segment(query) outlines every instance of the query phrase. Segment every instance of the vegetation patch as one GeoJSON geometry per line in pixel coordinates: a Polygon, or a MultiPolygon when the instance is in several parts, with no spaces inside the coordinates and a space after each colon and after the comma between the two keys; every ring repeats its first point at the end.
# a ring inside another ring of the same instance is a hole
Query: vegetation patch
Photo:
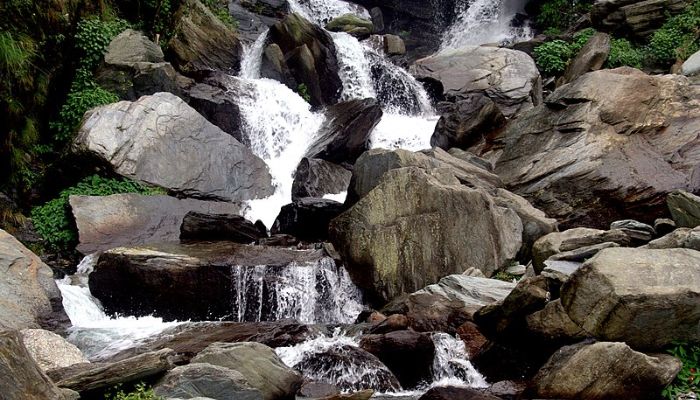
{"type": "Polygon", "coordinates": [[[682,343],[677,343],[667,352],[681,360],[682,364],[681,370],[673,382],[663,390],[662,394],[665,399],[672,400],[678,399],[682,395],[692,393],[700,397],[700,345],[696,344],[682,343]]]}
{"type": "Polygon", "coordinates": [[[113,391],[105,396],[105,400],[160,400],[164,399],[160,396],[157,396],[153,391],[153,389],[147,386],[143,383],[140,383],[135,386],[133,391],[127,393],[123,391],[120,387],[116,387],[113,391]]]}

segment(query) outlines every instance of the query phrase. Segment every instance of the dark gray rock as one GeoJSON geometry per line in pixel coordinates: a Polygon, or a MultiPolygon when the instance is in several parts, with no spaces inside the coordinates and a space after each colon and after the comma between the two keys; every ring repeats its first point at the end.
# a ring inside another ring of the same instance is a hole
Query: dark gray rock
{"type": "Polygon", "coordinates": [[[610,52],[610,36],[604,33],[598,32],[591,37],[569,64],[559,84],[563,84],[571,82],[587,72],[594,71],[601,69],[606,61],[610,52]]]}
{"type": "Polygon", "coordinates": [[[461,387],[452,387],[449,386],[445,387],[434,387],[429,390],[418,399],[421,400],[452,400],[456,399],[465,400],[500,400],[500,398],[478,390],[477,389],[461,387]]]}
{"type": "Polygon", "coordinates": [[[256,227],[253,223],[238,215],[230,214],[214,214],[191,211],[184,216],[180,230],[180,239],[189,240],[216,241],[230,241],[238,243],[249,244],[267,236],[266,231],[256,227]]]}
{"type": "Polygon", "coordinates": [[[495,103],[485,95],[477,93],[467,96],[455,103],[450,103],[444,108],[440,119],[431,138],[431,145],[448,150],[454,147],[465,149],[474,145],[505,125],[506,120],[502,113],[495,103]]]}
{"type": "Polygon", "coordinates": [[[591,22],[595,28],[603,31],[615,33],[619,35],[631,34],[639,38],[644,38],[648,36],[664,23],[668,15],[674,15],[683,11],[690,3],[685,0],[652,0],[648,1],[632,0],[601,0],[595,2],[591,10],[591,22]]]}
{"type": "Polygon", "coordinates": [[[308,241],[325,241],[328,237],[328,228],[330,221],[347,209],[343,204],[336,201],[316,198],[302,198],[282,207],[280,212],[271,229],[271,234],[288,234],[300,239],[308,241]]]}
{"type": "Polygon", "coordinates": [[[175,368],[158,381],[154,387],[154,394],[168,398],[189,398],[204,397],[216,400],[236,399],[241,400],[264,400],[260,391],[250,386],[245,378],[239,372],[226,368],[203,363],[194,363],[175,368]]]}
{"type": "Polygon", "coordinates": [[[321,159],[307,158],[303,158],[296,170],[292,187],[292,200],[308,197],[315,197],[320,198],[327,194],[335,194],[347,191],[350,183],[352,172],[340,166],[321,159]]]}
{"type": "Polygon", "coordinates": [[[420,383],[430,381],[432,377],[432,368],[435,355],[435,347],[432,339],[429,334],[420,333],[409,330],[404,330],[382,334],[361,336],[360,347],[374,355],[391,370],[404,388],[415,387],[420,383]]]}

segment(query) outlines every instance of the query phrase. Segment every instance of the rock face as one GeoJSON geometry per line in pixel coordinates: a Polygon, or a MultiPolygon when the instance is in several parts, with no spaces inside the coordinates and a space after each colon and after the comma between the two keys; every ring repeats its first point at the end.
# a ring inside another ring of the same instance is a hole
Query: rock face
{"type": "Polygon", "coordinates": [[[293,399],[302,382],[302,377],[292,369],[286,366],[270,347],[257,343],[251,342],[247,343],[215,343],[209,346],[197,355],[191,362],[196,363],[204,363],[227,368],[239,372],[252,387],[260,391],[264,400],[272,400],[293,399]]]}
{"type": "Polygon", "coordinates": [[[522,243],[522,222],[513,210],[498,206],[485,191],[463,186],[450,170],[439,169],[428,172],[414,167],[392,170],[386,173],[378,185],[349,210],[332,221],[329,229],[332,240],[349,264],[349,271],[355,282],[379,302],[390,300],[403,293],[410,293],[438,281],[445,276],[462,272],[466,266],[476,267],[489,275],[515,257],[522,243]]]}
{"type": "Polygon", "coordinates": [[[154,394],[168,398],[185,398],[189,399],[202,398],[217,400],[231,399],[250,400],[263,400],[262,395],[260,391],[251,387],[246,380],[239,372],[226,368],[203,363],[194,363],[175,368],[166,374],[154,387],[154,394]]]}
{"type": "Polygon", "coordinates": [[[70,196],[69,201],[79,234],[77,250],[84,254],[88,254],[122,246],[137,246],[151,243],[172,242],[180,239],[180,227],[186,214],[192,211],[207,213],[237,213],[240,209],[239,205],[231,203],[213,202],[190,199],[179,199],[168,196],[152,196],[133,194],[119,194],[107,196],[70,196]]]}
{"type": "Polygon", "coordinates": [[[209,214],[191,211],[184,216],[180,230],[180,238],[185,240],[224,241],[230,241],[238,243],[249,244],[267,236],[267,232],[239,215],[227,214],[209,214]]]}
{"type": "MultiPolygon", "coordinates": [[[[342,83],[338,74],[338,62],[335,54],[336,49],[331,36],[320,27],[307,21],[300,15],[296,13],[291,13],[283,20],[276,23],[270,28],[269,40],[281,54],[272,59],[266,50],[267,63],[278,76],[286,77],[285,71],[289,71],[289,76],[282,81],[293,90],[299,90],[300,85],[305,85],[311,100],[311,104],[315,106],[324,106],[337,103],[342,90],[342,83]]],[[[266,68],[263,64],[263,76],[274,78],[265,74],[266,68]]]]}
{"type": "Polygon", "coordinates": [[[633,34],[638,37],[647,37],[666,20],[668,14],[677,14],[686,8],[690,2],[683,0],[650,0],[646,1],[634,0],[601,0],[594,2],[591,12],[591,21],[596,28],[604,31],[622,34],[633,34]]]}
{"type": "Polygon", "coordinates": [[[412,65],[410,71],[419,80],[433,79],[439,82],[443,88],[443,95],[448,99],[459,100],[472,93],[483,93],[494,101],[506,117],[511,118],[538,105],[542,102],[541,78],[533,59],[524,52],[502,48],[474,46],[466,46],[459,49],[446,51],[417,61],[412,65]]]}
{"type": "Polygon", "coordinates": [[[16,331],[0,331],[0,377],[0,390],[3,400],[63,400],[64,398],[60,391],[42,371],[33,359],[23,344],[20,334],[16,331]]]}
{"type": "Polygon", "coordinates": [[[136,180],[159,186],[184,195],[228,201],[237,201],[265,197],[272,194],[271,178],[264,162],[238,141],[210,123],[180,99],[170,93],[158,93],[151,96],[145,96],[134,102],[125,101],[93,109],[87,113],[74,143],[75,151],[88,153],[111,164],[117,173],[136,180]]]}
{"type": "Polygon", "coordinates": [[[223,23],[203,4],[198,0],[184,0],[176,14],[177,22],[175,28],[175,35],[169,42],[169,50],[178,69],[185,74],[197,76],[213,71],[221,71],[235,76],[239,72],[243,48],[234,30],[223,23]]]}
{"type": "Polygon", "coordinates": [[[543,366],[534,379],[537,396],[548,398],[571,398],[597,400],[616,398],[641,399],[656,399],[660,397],[661,390],[672,381],[680,369],[680,362],[671,356],[666,355],[650,356],[634,351],[624,343],[599,342],[591,344],[582,344],[565,347],[560,350],[543,366]]]}
{"type": "Polygon", "coordinates": [[[289,234],[302,240],[313,241],[322,241],[328,239],[328,227],[331,220],[341,214],[346,208],[343,204],[332,200],[313,198],[302,198],[290,204],[283,206],[271,230],[271,234],[289,234]]]}
{"type": "Polygon", "coordinates": [[[484,306],[498,302],[506,298],[516,284],[499,280],[459,275],[450,275],[440,280],[438,284],[430,285],[408,296],[406,303],[410,326],[419,331],[441,331],[451,333],[465,321],[471,321],[475,312],[484,306]]]}
{"type": "Polygon", "coordinates": [[[431,145],[448,150],[454,147],[465,149],[474,145],[505,125],[506,120],[496,103],[483,94],[473,94],[466,96],[465,100],[460,100],[455,103],[447,103],[444,108],[440,119],[431,138],[431,145]]]}
{"type": "Polygon", "coordinates": [[[601,340],[622,341],[637,349],[661,350],[675,340],[682,341],[697,340],[700,321],[700,252],[688,249],[669,249],[653,250],[622,248],[604,249],[572,275],[562,289],[561,302],[570,318],[587,332],[601,340]]]}
{"type": "Polygon", "coordinates": [[[432,367],[435,354],[435,346],[429,335],[407,330],[378,335],[364,335],[360,342],[360,347],[379,358],[394,374],[404,388],[416,387],[421,382],[430,381],[432,376],[432,367]]]}
{"type": "Polygon", "coordinates": [[[585,73],[601,69],[606,61],[610,52],[610,36],[600,32],[593,35],[570,63],[567,68],[560,83],[563,84],[573,81],[585,73]]]}
{"type": "Polygon", "coordinates": [[[252,267],[264,265],[282,268],[294,262],[299,263],[318,261],[325,255],[321,250],[302,251],[256,246],[248,246],[227,242],[205,242],[188,245],[166,244],[156,246],[135,248],[118,248],[107,251],[101,255],[89,281],[91,293],[102,302],[106,312],[140,316],[150,314],[170,320],[205,320],[238,318],[231,300],[231,294],[236,292],[233,281],[233,266],[252,267]]]}
{"type": "Polygon", "coordinates": [[[9,329],[42,328],[54,330],[59,330],[69,326],[70,322],[62,306],[62,298],[59,290],[55,283],[51,269],[34,254],[7,232],[0,230],[0,268],[3,272],[0,281],[0,329],[9,329]]]}
{"type": "Polygon", "coordinates": [[[33,358],[42,370],[46,371],[51,369],[65,367],[79,363],[85,363],[89,362],[77,347],[55,333],[39,329],[26,329],[21,331],[23,343],[33,358]]]}
{"type": "Polygon", "coordinates": [[[303,158],[296,170],[292,188],[292,200],[307,197],[313,197],[320,198],[327,194],[337,194],[348,190],[352,173],[348,170],[338,165],[320,159],[308,158],[303,158]]]}
{"type": "Polygon", "coordinates": [[[505,144],[492,155],[499,156],[495,170],[512,191],[525,197],[552,217],[556,217],[566,227],[580,226],[607,227],[612,221],[630,218],[649,223],[665,212],[664,196],[675,189],[700,190],[698,177],[699,147],[696,137],[700,127],[700,87],[689,85],[687,78],[675,75],[649,76],[630,68],[590,72],[570,84],[561,87],[546,99],[546,103],[520,116],[493,143],[500,142],[505,144]]]}
{"type": "Polygon", "coordinates": [[[676,225],[680,227],[684,227],[693,228],[700,225],[700,197],[684,191],[677,191],[668,195],[667,200],[667,204],[676,225]]]}
{"type": "Polygon", "coordinates": [[[379,104],[376,99],[365,99],[363,100],[353,100],[333,105],[326,110],[326,120],[319,130],[316,140],[310,147],[306,154],[306,158],[318,158],[338,164],[346,162],[353,164],[360,155],[369,148],[369,139],[371,133],[382,117],[383,113],[379,104]]]}

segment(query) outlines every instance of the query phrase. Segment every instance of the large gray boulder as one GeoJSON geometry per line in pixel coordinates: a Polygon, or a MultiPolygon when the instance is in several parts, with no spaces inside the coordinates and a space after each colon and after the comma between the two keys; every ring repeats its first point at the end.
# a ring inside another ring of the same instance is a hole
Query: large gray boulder
{"type": "Polygon", "coordinates": [[[73,145],[75,151],[88,153],[110,164],[120,175],[146,183],[159,186],[183,195],[227,201],[239,201],[265,197],[272,194],[271,178],[265,163],[242,144],[209,122],[179,98],[169,93],[158,93],[151,96],[145,96],[134,102],[125,101],[96,108],[87,113],[73,145]]]}
{"type": "Polygon", "coordinates": [[[631,218],[648,223],[667,213],[664,201],[667,194],[678,188],[693,192],[700,190],[700,182],[697,178],[697,166],[700,161],[700,143],[696,140],[700,125],[700,86],[690,84],[687,78],[677,75],[647,75],[630,67],[588,73],[573,82],[558,89],[546,99],[546,103],[522,115],[510,124],[504,132],[488,143],[494,146],[486,155],[497,158],[496,171],[510,190],[525,197],[549,216],[557,218],[565,228],[577,226],[606,227],[613,221],[631,218]]]}
{"type": "Polygon", "coordinates": [[[642,38],[649,36],[659,27],[663,24],[669,15],[674,15],[684,10],[692,2],[685,0],[596,0],[591,10],[590,17],[594,27],[601,30],[618,34],[630,34],[642,38]]]}
{"type": "Polygon", "coordinates": [[[70,196],[69,201],[79,234],[79,243],[76,249],[84,255],[117,247],[146,245],[144,244],[179,241],[180,229],[186,214],[193,211],[203,213],[226,214],[237,214],[240,210],[240,205],[232,203],[216,202],[188,199],[183,199],[162,195],[153,196],[134,194],[118,194],[107,196],[70,196]]]}
{"type": "Polygon", "coordinates": [[[441,279],[437,284],[430,285],[409,295],[406,301],[406,315],[412,328],[419,331],[435,331],[452,332],[464,322],[473,320],[473,314],[482,307],[501,301],[506,298],[516,285],[514,283],[491,279],[461,275],[451,275],[441,279]]]}
{"type": "Polygon", "coordinates": [[[80,363],[85,363],[89,362],[77,347],[62,337],[52,332],[40,329],[26,329],[21,331],[22,339],[25,346],[33,358],[44,372],[45,371],[56,368],[61,368],[80,363]]]}
{"type": "Polygon", "coordinates": [[[660,355],[650,356],[634,351],[624,343],[599,342],[591,344],[581,344],[564,347],[554,354],[533,379],[536,395],[545,398],[572,398],[586,400],[600,400],[617,398],[634,399],[658,399],[663,388],[671,382],[679,371],[681,366],[680,361],[669,355],[660,355]]]}
{"type": "Polygon", "coordinates": [[[409,293],[434,283],[448,275],[462,273],[466,267],[476,267],[489,276],[515,258],[522,244],[522,222],[513,210],[497,205],[487,191],[463,186],[450,170],[445,168],[428,171],[413,167],[390,170],[385,173],[379,184],[350,209],[332,221],[329,230],[332,241],[348,263],[349,272],[357,284],[367,290],[377,303],[390,300],[403,293],[409,293]]]}
{"type": "Polygon", "coordinates": [[[3,271],[0,277],[0,329],[8,329],[43,328],[53,330],[63,329],[68,326],[70,322],[63,308],[61,294],[54,280],[52,270],[39,258],[7,232],[0,230],[0,270],[3,271]]]}
{"type": "Polygon", "coordinates": [[[296,200],[300,198],[311,197],[320,198],[327,194],[336,194],[347,191],[351,180],[352,172],[340,166],[321,159],[303,158],[297,167],[294,177],[292,188],[292,200],[296,200]]]}
{"type": "Polygon", "coordinates": [[[154,385],[154,394],[168,398],[177,398],[188,399],[203,397],[215,400],[227,400],[231,399],[244,400],[263,400],[261,392],[249,385],[245,377],[238,372],[228,368],[202,363],[194,363],[178,367],[170,371],[154,385]]]}
{"type": "Polygon", "coordinates": [[[700,252],[688,249],[650,249],[612,248],[600,252],[572,275],[561,290],[561,302],[570,318],[592,336],[603,340],[622,341],[637,349],[661,350],[675,341],[697,341],[700,330],[700,252]]]}
{"type": "Polygon", "coordinates": [[[238,372],[243,376],[250,386],[260,391],[264,400],[293,399],[302,382],[302,377],[292,369],[285,365],[272,348],[259,343],[248,342],[244,343],[213,343],[192,359],[192,363],[206,363],[231,369],[238,372]]]}
{"type": "Polygon", "coordinates": [[[63,394],[43,372],[31,356],[22,342],[21,335],[16,331],[0,331],[0,377],[0,391],[3,400],[64,400],[63,394]]]}
{"type": "Polygon", "coordinates": [[[459,100],[473,93],[484,93],[496,103],[506,117],[511,118],[542,103],[541,77],[533,59],[524,52],[502,48],[479,46],[466,46],[458,49],[444,51],[417,61],[411,66],[410,71],[418,80],[430,79],[438,81],[443,87],[443,95],[449,99],[459,100]]]}

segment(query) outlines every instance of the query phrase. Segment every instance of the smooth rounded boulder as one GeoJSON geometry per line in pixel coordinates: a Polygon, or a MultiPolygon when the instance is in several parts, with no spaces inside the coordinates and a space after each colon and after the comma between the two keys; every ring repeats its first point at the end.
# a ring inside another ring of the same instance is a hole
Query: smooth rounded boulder
{"type": "Polygon", "coordinates": [[[249,385],[245,378],[239,372],[223,367],[202,363],[194,363],[180,366],[170,371],[154,385],[154,393],[165,398],[181,398],[188,399],[202,397],[217,400],[225,400],[234,398],[240,400],[263,400],[261,392],[249,385]]]}

